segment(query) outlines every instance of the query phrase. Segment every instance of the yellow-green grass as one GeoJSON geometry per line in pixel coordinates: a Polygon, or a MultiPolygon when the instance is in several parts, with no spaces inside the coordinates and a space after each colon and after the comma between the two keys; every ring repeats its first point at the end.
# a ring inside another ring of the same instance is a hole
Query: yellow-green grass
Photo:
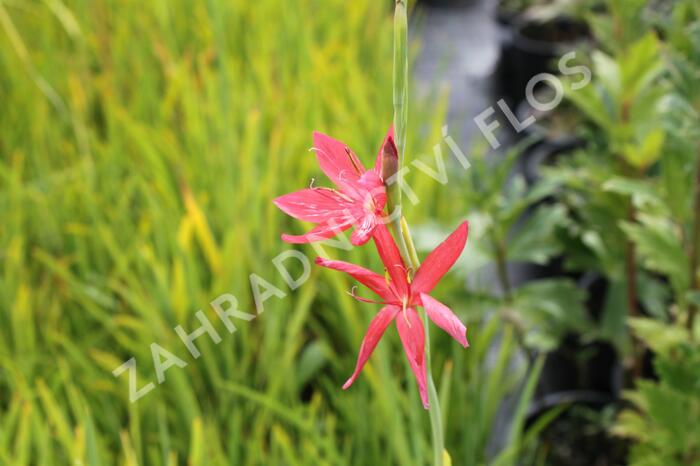
{"type": "MultiPolygon", "coordinates": [[[[392,2],[308,0],[152,0],[0,1],[0,465],[86,465],[419,465],[430,457],[428,423],[394,331],[390,330],[358,382],[345,393],[339,387],[352,370],[362,335],[377,305],[358,303],[345,293],[353,284],[338,274],[313,269],[309,281],[292,293],[270,261],[289,247],[278,240],[281,231],[300,232],[307,227],[286,217],[270,203],[275,196],[306,186],[314,176],[318,186],[325,183],[309,150],[314,128],[346,140],[369,165],[391,121],[392,2]],[[262,314],[230,335],[207,304],[223,292],[237,296],[241,310],[254,310],[248,276],[254,272],[285,291],[285,299],[269,298],[262,314]],[[128,374],[115,378],[111,372],[130,357],[136,357],[139,387],[156,380],[150,347],[154,341],[189,364],[167,370],[165,382],[135,403],[129,403],[128,374]],[[196,340],[202,357],[192,358],[172,328],[177,325],[194,331],[199,308],[214,322],[223,341],[216,346],[206,335],[196,340]]],[[[448,446],[455,464],[480,464],[493,416],[507,383],[483,369],[485,348],[498,329],[493,323],[484,337],[470,329],[471,350],[465,351],[437,332],[433,338],[434,372],[445,400],[448,446]]],[[[451,227],[467,215],[456,181],[445,187],[415,172],[410,179],[422,202],[406,212],[414,224],[433,218],[451,227]]],[[[428,153],[440,137],[444,99],[431,99],[431,105],[411,100],[408,154],[428,153]]],[[[459,314],[466,315],[461,284],[454,278],[439,289],[459,314]]],[[[379,268],[370,244],[365,249],[329,254],[379,268]]],[[[309,247],[298,247],[312,259],[316,253],[309,247]]]]}

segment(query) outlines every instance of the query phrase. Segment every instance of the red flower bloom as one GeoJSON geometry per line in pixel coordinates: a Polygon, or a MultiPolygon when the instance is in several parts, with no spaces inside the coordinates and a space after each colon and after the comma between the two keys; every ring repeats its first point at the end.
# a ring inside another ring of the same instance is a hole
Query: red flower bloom
{"type": "Polygon", "coordinates": [[[369,288],[381,297],[384,306],[371,322],[360,349],[355,371],[343,386],[345,390],[355,381],[389,324],[394,321],[411,367],[415,375],[424,407],[429,408],[424,350],[425,338],[423,324],[414,307],[422,306],[431,320],[466,348],[468,344],[466,336],[466,328],[448,307],[428,295],[439,281],[455,262],[465,247],[468,234],[468,223],[464,222],[442,243],[428,255],[411,280],[394,241],[385,225],[379,223],[373,234],[379,253],[390,279],[359,266],[345,262],[317,258],[316,263],[325,267],[345,272],[369,288]]]}
{"type": "Polygon", "coordinates": [[[386,192],[381,176],[382,154],[386,145],[391,144],[394,155],[396,152],[392,127],[387,135],[377,157],[375,165],[372,169],[366,170],[352,151],[343,143],[319,132],[314,132],[314,147],[321,170],[335,183],[339,190],[312,187],[278,197],[273,202],[285,213],[300,220],[317,223],[316,227],[304,235],[297,236],[282,234],[282,240],[291,243],[307,243],[329,238],[355,225],[356,229],[351,236],[351,244],[358,245],[366,243],[377,225],[382,222],[382,212],[386,203],[386,192]]]}

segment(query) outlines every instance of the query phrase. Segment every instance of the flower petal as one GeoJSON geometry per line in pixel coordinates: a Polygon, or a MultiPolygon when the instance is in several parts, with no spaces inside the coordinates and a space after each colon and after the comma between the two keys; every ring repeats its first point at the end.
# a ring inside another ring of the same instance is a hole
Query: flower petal
{"type": "Polygon", "coordinates": [[[342,261],[331,260],[320,257],[316,257],[315,263],[320,266],[344,272],[369,288],[386,301],[396,301],[385,278],[374,272],[357,265],[342,261]]]}
{"type": "Polygon", "coordinates": [[[355,369],[351,376],[341,388],[345,389],[349,388],[354,382],[372,353],[388,326],[401,309],[396,306],[385,306],[372,320],[361,345],[355,369]]]}
{"type": "Polygon", "coordinates": [[[422,304],[429,317],[437,326],[441,328],[461,344],[466,349],[469,345],[466,336],[466,327],[448,307],[425,293],[421,293],[422,304]]]}
{"type": "Polygon", "coordinates": [[[386,201],[386,192],[384,184],[379,174],[378,174],[372,170],[365,172],[358,180],[359,190],[359,197],[356,199],[365,205],[370,201],[373,201],[375,205],[375,211],[381,211],[386,201]]]}
{"type": "Polygon", "coordinates": [[[353,245],[358,246],[365,244],[371,236],[373,231],[376,226],[377,221],[376,216],[372,214],[369,214],[364,216],[359,224],[357,224],[355,229],[351,236],[350,240],[353,245]]]}
{"type": "Polygon", "coordinates": [[[350,217],[353,207],[353,201],[333,190],[325,188],[309,188],[287,194],[272,200],[282,211],[291,216],[298,219],[309,222],[318,223],[326,221],[331,218],[346,217],[350,217]]]}
{"type": "Polygon", "coordinates": [[[319,165],[324,173],[335,183],[340,187],[351,186],[366,171],[359,160],[346,144],[320,132],[314,132],[313,136],[314,142],[314,150],[316,154],[319,165]]]}
{"type": "Polygon", "coordinates": [[[282,234],[281,239],[287,243],[296,244],[302,244],[315,242],[330,238],[349,228],[352,224],[352,219],[346,219],[335,221],[335,219],[329,219],[331,220],[319,224],[307,233],[303,235],[296,235],[282,234]]]}
{"type": "Polygon", "coordinates": [[[398,332],[411,368],[416,378],[422,402],[425,409],[429,409],[429,403],[427,385],[427,377],[424,353],[425,337],[423,323],[418,314],[413,308],[407,308],[405,312],[398,314],[395,319],[398,332]]]}
{"type": "Polygon", "coordinates": [[[408,284],[407,271],[394,240],[385,224],[381,222],[374,229],[373,237],[380,257],[391,279],[393,285],[399,296],[407,296],[409,287],[408,284]]]}
{"type": "Polygon", "coordinates": [[[412,290],[414,294],[425,293],[429,293],[456,261],[463,250],[467,241],[468,231],[468,222],[465,221],[444,241],[433,250],[426,258],[417,271],[411,285],[412,290]]]}

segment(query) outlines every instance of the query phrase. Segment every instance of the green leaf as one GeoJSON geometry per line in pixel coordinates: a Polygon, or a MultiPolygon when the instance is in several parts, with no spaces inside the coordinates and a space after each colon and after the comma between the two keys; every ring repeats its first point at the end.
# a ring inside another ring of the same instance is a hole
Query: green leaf
{"type": "Polygon", "coordinates": [[[567,218],[563,205],[543,205],[536,210],[512,236],[507,246],[507,260],[544,264],[552,257],[561,251],[561,246],[556,239],[555,232],[558,227],[565,225],[567,218]]]}
{"type": "Polygon", "coordinates": [[[297,378],[296,382],[299,388],[303,387],[315,374],[326,365],[328,352],[326,346],[323,342],[316,340],[307,345],[301,352],[301,356],[299,361],[297,378]]]}
{"type": "Polygon", "coordinates": [[[509,441],[508,447],[503,450],[491,463],[492,466],[511,466],[517,463],[524,442],[523,433],[528,409],[534,396],[537,385],[545,360],[544,355],[540,355],[531,367],[530,372],[525,383],[520,397],[516,406],[508,437],[509,441]]]}
{"type": "Polygon", "coordinates": [[[689,291],[686,295],[686,299],[690,302],[697,306],[700,306],[700,291],[689,291]]]}
{"type": "Polygon", "coordinates": [[[686,330],[675,325],[670,325],[652,318],[629,318],[629,324],[635,335],[654,351],[660,354],[667,354],[688,340],[688,334],[686,330]]]}
{"type": "Polygon", "coordinates": [[[627,311],[626,294],[624,283],[617,281],[612,281],[609,283],[599,327],[599,337],[613,343],[620,353],[624,354],[628,345],[628,334],[626,324],[627,311]]]}
{"type": "Polygon", "coordinates": [[[590,324],[583,303],[586,294],[569,279],[549,279],[527,283],[516,290],[514,298],[514,306],[518,317],[526,328],[526,342],[533,347],[545,350],[549,350],[556,346],[563,336],[570,332],[584,333],[590,329],[590,324]]]}
{"type": "Polygon", "coordinates": [[[597,79],[603,87],[609,94],[615,102],[619,102],[622,91],[622,81],[620,65],[610,56],[600,51],[593,51],[592,58],[597,79]]]}
{"type": "Polygon", "coordinates": [[[565,80],[565,97],[571,101],[577,108],[583,112],[586,117],[604,131],[606,131],[614,125],[610,110],[606,104],[601,91],[596,83],[592,83],[587,86],[573,91],[569,82],[565,80]]]}
{"type": "Polygon", "coordinates": [[[668,308],[672,298],[670,288],[666,282],[647,273],[638,273],[638,289],[640,301],[645,311],[653,317],[661,321],[668,321],[668,308]]]}
{"type": "Polygon", "coordinates": [[[692,210],[693,191],[694,187],[693,179],[695,170],[697,145],[693,143],[693,139],[682,128],[675,128],[668,136],[660,163],[661,175],[660,181],[662,190],[672,216],[682,222],[690,221],[692,210]]]}
{"type": "Polygon", "coordinates": [[[644,180],[638,180],[614,176],[612,177],[602,185],[603,190],[631,197],[636,207],[641,208],[648,206],[658,207],[664,205],[663,201],[659,196],[658,191],[653,188],[650,183],[644,180]]]}
{"type": "Polygon", "coordinates": [[[633,224],[626,222],[622,224],[622,228],[630,239],[636,246],[645,267],[652,271],[658,272],[668,275],[676,291],[683,292],[688,289],[690,283],[688,258],[685,253],[678,234],[670,223],[664,219],[647,215],[640,215],[639,223],[633,224]]]}
{"type": "Polygon", "coordinates": [[[621,56],[621,66],[623,102],[633,102],[637,97],[659,74],[663,69],[663,64],[660,59],[660,45],[656,36],[652,33],[649,33],[643,37],[632,45],[626,53],[621,56]]]}
{"type": "Polygon", "coordinates": [[[665,132],[662,128],[658,128],[648,133],[640,145],[627,144],[624,146],[623,153],[625,160],[633,166],[641,169],[645,169],[654,163],[658,161],[661,155],[661,151],[665,138],[665,132]]]}

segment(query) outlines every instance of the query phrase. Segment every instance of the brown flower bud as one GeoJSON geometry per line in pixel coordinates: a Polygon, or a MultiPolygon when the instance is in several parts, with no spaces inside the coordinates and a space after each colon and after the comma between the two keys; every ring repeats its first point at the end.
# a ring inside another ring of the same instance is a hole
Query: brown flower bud
{"type": "Polygon", "coordinates": [[[389,135],[386,139],[382,149],[382,156],[381,177],[385,184],[392,183],[392,184],[396,182],[395,176],[399,167],[399,156],[397,148],[394,141],[393,136],[389,135]]]}

